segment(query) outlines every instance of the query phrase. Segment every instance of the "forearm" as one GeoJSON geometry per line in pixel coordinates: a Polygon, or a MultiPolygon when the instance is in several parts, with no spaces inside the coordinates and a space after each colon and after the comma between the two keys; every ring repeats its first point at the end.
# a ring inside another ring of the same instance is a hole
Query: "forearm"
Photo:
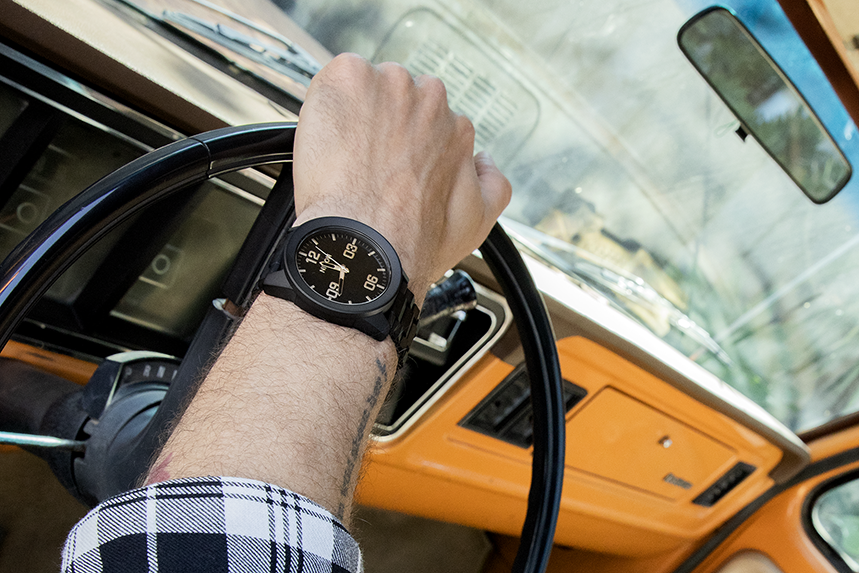
{"type": "MultiPolygon", "coordinates": [[[[293,171],[298,222],[322,216],[344,216],[369,226],[391,244],[409,280],[408,287],[419,307],[429,283],[482,243],[510,197],[510,184],[485,154],[473,158],[474,128],[468,120],[449,111],[444,85],[436,78],[423,76],[413,79],[404,68],[390,63],[375,67],[355,55],[340,55],[317,74],[311,84],[296,133],[293,171]]],[[[264,480],[308,496],[347,522],[366,439],[396,370],[396,355],[391,338],[378,342],[354,329],[339,327],[308,315],[290,303],[261,295],[209,374],[154,465],[149,481],[217,474],[264,480]]]]}
{"type": "Polygon", "coordinates": [[[310,316],[290,303],[261,294],[200,388],[155,463],[148,481],[213,474],[259,479],[296,491],[319,502],[343,521],[348,521],[352,496],[368,434],[395,373],[397,357],[390,339],[378,342],[353,329],[336,326],[310,316]]]}

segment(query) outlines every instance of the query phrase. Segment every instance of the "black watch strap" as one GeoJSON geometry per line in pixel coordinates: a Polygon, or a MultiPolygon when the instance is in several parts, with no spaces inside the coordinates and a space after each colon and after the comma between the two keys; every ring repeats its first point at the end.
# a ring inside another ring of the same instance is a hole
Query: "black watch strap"
{"type": "Polygon", "coordinates": [[[396,347],[398,359],[398,370],[403,366],[407,356],[409,348],[416,334],[419,320],[420,311],[415,303],[413,293],[409,290],[407,282],[402,282],[392,306],[389,311],[392,325],[390,335],[396,347]]]}

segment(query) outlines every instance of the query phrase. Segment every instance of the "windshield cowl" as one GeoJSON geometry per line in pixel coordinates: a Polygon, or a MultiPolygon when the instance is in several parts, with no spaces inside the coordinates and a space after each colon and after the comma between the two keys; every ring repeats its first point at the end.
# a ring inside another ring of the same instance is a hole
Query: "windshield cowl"
{"type": "Polygon", "coordinates": [[[700,344],[700,348],[687,357],[695,362],[702,352],[709,352],[728,367],[733,365],[731,358],[708,332],[640,277],[632,275],[601,260],[593,254],[509,219],[503,218],[502,223],[515,242],[550,266],[562,272],[579,285],[593,288],[618,309],[648,328],[663,339],[671,327],[700,344]]]}

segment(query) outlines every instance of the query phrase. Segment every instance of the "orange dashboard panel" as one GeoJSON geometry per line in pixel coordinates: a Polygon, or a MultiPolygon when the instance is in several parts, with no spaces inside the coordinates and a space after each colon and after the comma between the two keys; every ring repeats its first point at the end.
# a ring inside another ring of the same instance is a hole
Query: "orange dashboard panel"
{"type": "Polygon", "coordinates": [[[766,555],[782,573],[835,573],[839,571],[812,541],[803,525],[805,505],[815,488],[824,482],[838,477],[846,473],[859,470],[859,463],[854,462],[820,474],[793,486],[774,497],[752,515],[695,569],[696,573],[720,573],[726,563],[735,555],[750,552],[766,555]]]}
{"type": "Polygon", "coordinates": [[[21,361],[55,375],[80,384],[85,384],[91,377],[97,367],[96,364],[72,357],[59,354],[25,344],[13,341],[9,341],[0,353],[0,356],[21,361]]]}
{"type": "Polygon", "coordinates": [[[673,500],[678,500],[697,484],[709,484],[716,480],[737,454],[734,450],[687,425],[613,388],[606,388],[567,423],[566,465],[572,468],[673,500]]]}
{"type": "MultiPolygon", "coordinates": [[[[13,341],[9,341],[0,353],[3,357],[21,361],[40,369],[80,384],[85,384],[98,366],[95,364],[71,357],[58,354],[25,344],[13,341]]],[[[0,453],[18,451],[17,446],[0,445],[0,453]]]]}
{"type": "MultiPolygon", "coordinates": [[[[773,484],[768,475],[781,459],[781,450],[748,428],[697,401],[667,383],[588,339],[573,336],[558,342],[563,378],[587,392],[567,413],[567,466],[556,543],[627,556],[655,555],[704,537],[773,484]],[[747,477],[709,507],[696,502],[739,464],[753,468],[747,477]]],[[[414,422],[395,434],[375,440],[368,451],[365,476],[358,488],[359,503],[467,525],[516,536],[522,528],[530,482],[531,450],[462,425],[501,383],[515,376],[518,369],[489,354],[449,387],[414,422]]]]}

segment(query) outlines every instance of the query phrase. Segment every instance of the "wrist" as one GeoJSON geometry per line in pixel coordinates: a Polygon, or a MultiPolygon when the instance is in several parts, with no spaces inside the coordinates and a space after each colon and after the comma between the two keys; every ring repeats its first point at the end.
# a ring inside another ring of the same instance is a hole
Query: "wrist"
{"type": "MultiPolygon", "coordinates": [[[[384,364],[396,366],[397,355],[395,347],[390,337],[380,341],[353,328],[338,325],[312,315],[298,307],[295,303],[261,292],[246,316],[244,321],[253,316],[250,320],[256,330],[260,329],[271,334],[276,344],[284,344],[288,337],[291,341],[297,332],[306,333],[305,345],[320,350],[329,348],[331,344],[346,345],[351,358],[352,354],[370,362],[377,358],[384,364]]],[[[266,332],[258,332],[261,337],[266,332]]]]}

